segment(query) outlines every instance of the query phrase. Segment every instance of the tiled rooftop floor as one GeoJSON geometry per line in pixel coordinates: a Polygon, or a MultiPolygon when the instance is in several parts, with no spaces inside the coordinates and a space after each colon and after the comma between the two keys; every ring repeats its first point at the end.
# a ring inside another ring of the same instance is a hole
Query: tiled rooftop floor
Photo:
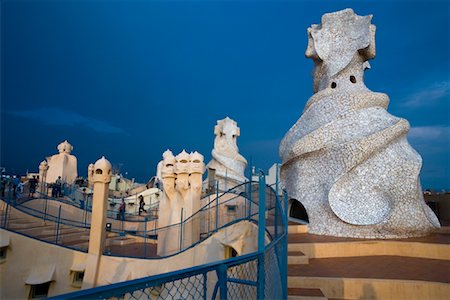
{"type": "Polygon", "coordinates": [[[119,245],[113,245],[106,247],[105,251],[106,250],[111,252],[111,255],[124,256],[134,257],[139,258],[158,258],[157,251],[157,244],[148,243],[144,247],[145,243],[131,243],[133,244],[119,245]],[[145,256],[143,255],[145,251],[145,256]]]}

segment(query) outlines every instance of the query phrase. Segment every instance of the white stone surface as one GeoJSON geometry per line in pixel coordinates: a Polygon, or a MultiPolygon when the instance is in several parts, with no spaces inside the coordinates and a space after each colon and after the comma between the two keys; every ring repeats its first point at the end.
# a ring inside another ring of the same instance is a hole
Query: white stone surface
{"type": "MultiPolygon", "coordinates": [[[[182,219],[185,220],[190,217],[201,208],[202,176],[205,171],[204,158],[200,153],[196,152],[189,154],[184,150],[175,157],[169,149],[163,153],[163,159],[161,163],[161,174],[163,185],[163,194],[160,198],[158,227],[168,227],[158,232],[158,255],[168,255],[176,252],[180,250],[180,229],[178,225],[172,226],[175,224],[179,224],[182,219]]],[[[195,217],[185,224],[183,230],[183,245],[189,245],[199,240],[200,230],[200,222],[199,218],[195,217]]]]}
{"type": "Polygon", "coordinates": [[[39,184],[43,183],[41,182],[46,182],[46,180],[47,172],[49,168],[48,164],[46,160],[43,160],[39,165],[39,184]]]}
{"type": "Polygon", "coordinates": [[[240,136],[240,128],[238,127],[236,122],[228,117],[224,118],[226,119],[218,120],[214,130],[215,137],[214,144],[214,148],[212,151],[212,158],[206,168],[216,169],[216,178],[219,182],[219,188],[222,190],[226,190],[246,181],[247,180],[244,174],[247,163],[246,159],[241,155],[239,154],[239,150],[237,144],[237,137],[240,136]]]}
{"type": "Polygon", "coordinates": [[[88,166],[88,186],[91,187],[93,186],[94,180],[93,182],[94,170],[94,164],[92,163],[91,162],[88,166]]]}
{"type": "Polygon", "coordinates": [[[48,165],[48,169],[46,177],[46,183],[55,183],[59,176],[67,183],[72,184],[78,176],[77,169],[77,158],[73,155],[70,154],[73,149],[73,146],[67,142],[67,140],[58,145],[57,150],[58,148],[59,153],[52,156],[46,158],[48,165]]]}
{"type": "Polygon", "coordinates": [[[372,16],[358,16],[350,9],[323,15],[321,25],[312,25],[308,30],[309,40],[306,56],[314,61],[314,94],[308,101],[300,118],[286,134],[280,145],[280,155],[282,159],[281,178],[291,198],[298,200],[305,206],[310,220],[309,233],[366,238],[385,238],[408,237],[426,235],[440,226],[436,217],[424,201],[418,177],[422,162],[420,156],[409,144],[406,137],[410,125],[406,120],[393,116],[386,111],[390,98],[385,94],[370,91],[365,85],[363,79],[364,71],[368,66],[368,60],[375,56],[375,26],[370,24],[372,16]]]}
{"type": "MultiPolygon", "coordinates": [[[[161,259],[147,259],[112,256],[102,256],[98,260],[99,264],[94,260],[97,256],[33,239],[0,228],[0,239],[9,241],[10,247],[14,246],[13,251],[8,250],[8,258],[1,263],[2,273],[8,276],[2,276],[2,286],[9,287],[0,289],[0,299],[27,299],[29,295],[29,290],[24,282],[31,270],[55,264],[56,268],[54,280],[51,284],[48,296],[54,296],[63,294],[80,289],[72,286],[71,270],[76,266],[84,266],[85,272],[84,282],[86,287],[99,286],[170,272],[217,261],[224,259],[226,246],[231,246],[237,251],[238,255],[244,255],[257,251],[258,228],[253,222],[242,221],[222,229],[214,234],[198,245],[179,254],[161,259]],[[94,271],[98,273],[96,277],[90,276],[94,271]]],[[[213,273],[208,273],[207,280],[212,284],[207,286],[209,291],[213,291],[217,279],[213,273]]]]}
{"type": "Polygon", "coordinates": [[[103,254],[105,245],[106,233],[106,228],[108,196],[108,186],[111,180],[111,175],[112,165],[104,156],[95,162],[93,179],[94,183],[93,187],[92,214],[89,238],[89,244],[86,265],[91,266],[86,270],[83,282],[83,288],[90,288],[98,285],[100,258],[103,254]]]}

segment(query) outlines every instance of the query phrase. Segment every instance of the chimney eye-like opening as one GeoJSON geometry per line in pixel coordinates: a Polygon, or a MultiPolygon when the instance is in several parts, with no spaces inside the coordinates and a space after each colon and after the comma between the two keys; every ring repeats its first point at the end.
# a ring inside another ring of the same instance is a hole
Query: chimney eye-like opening
{"type": "Polygon", "coordinates": [[[99,174],[99,175],[103,174],[103,171],[101,169],[97,169],[95,172],[95,174],[99,174]]]}

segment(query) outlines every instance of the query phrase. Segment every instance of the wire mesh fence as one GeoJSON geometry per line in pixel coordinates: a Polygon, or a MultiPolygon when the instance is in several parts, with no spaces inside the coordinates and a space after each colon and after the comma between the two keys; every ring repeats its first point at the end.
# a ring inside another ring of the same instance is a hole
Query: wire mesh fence
{"type": "MultiPolygon", "coordinates": [[[[51,299],[83,299],[87,298],[106,299],[287,299],[287,230],[286,197],[281,201],[272,188],[265,186],[262,180],[258,184],[252,184],[249,190],[252,195],[246,194],[246,199],[252,198],[247,204],[251,203],[257,208],[255,213],[252,209],[248,209],[246,214],[239,216],[256,221],[260,229],[258,237],[258,251],[217,262],[149,277],[132,280],[80,291],[55,297],[51,299]]],[[[211,206],[207,208],[214,212],[215,207],[211,206]]]]}
{"type": "Polygon", "coordinates": [[[257,259],[245,263],[228,268],[227,273],[227,297],[231,299],[255,299],[257,296],[257,288],[256,284],[257,280],[257,259]]]}
{"type": "MultiPolygon", "coordinates": [[[[254,299],[258,298],[277,299],[286,298],[287,282],[287,201],[279,199],[278,192],[272,187],[266,186],[261,175],[259,182],[248,182],[231,190],[227,193],[216,193],[204,198],[203,208],[187,219],[180,218],[180,223],[158,228],[157,222],[149,223],[147,219],[140,226],[133,228],[129,226],[134,223],[111,219],[110,238],[126,232],[147,238],[161,238],[165,234],[178,234],[180,243],[174,254],[184,251],[194,246],[222,228],[241,221],[249,221],[255,223],[260,230],[258,236],[258,252],[240,256],[216,263],[174,272],[82,291],[71,294],[62,295],[59,299],[84,298],[148,299],[254,299]]],[[[35,237],[48,242],[83,251],[87,251],[90,222],[90,213],[87,209],[79,211],[76,219],[69,213],[75,209],[77,204],[69,199],[69,203],[48,197],[32,205],[25,200],[3,202],[0,215],[0,226],[30,236],[39,232],[35,237]],[[17,221],[23,214],[46,221],[40,231],[28,227],[30,221],[25,218],[21,222],[17,221]]],[[[110,248],[106,254],[114,255],[110,248]]],[[[143,257],[147,257],[145,249],[143,257]]]]}

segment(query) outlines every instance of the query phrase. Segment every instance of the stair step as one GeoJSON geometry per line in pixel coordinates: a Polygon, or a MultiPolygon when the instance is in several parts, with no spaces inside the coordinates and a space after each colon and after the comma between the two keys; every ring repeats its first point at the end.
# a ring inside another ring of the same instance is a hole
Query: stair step
{"type": "Polygon", "coordinates": [[[300,233],[307,233],[308,231],[308,225],[300,224],[296,224],[298,225],[288,225],[288,232],[289,234],[300,233]]]}
{"type": "MultiPolygon", "coordinates": [[[[68,246],[82,248],[86,248],[87,250],[89,243],[89,234],[84,233],[80,235],[79,234],[78,238],[72,238],[68,240],[64,240],[64,236],[60,237],[62,238],[62,244],[68,246]]],[[[109,246],[118,236],[116,233],[108,233],[108,234],[105,239],[105,246],[109,246]]],[[[134,243],[134,239],[132,239],[133,241],[134,243]]]]}
{"type": "Polygon", "coordinates": [[[304,254],[303,252],[299,251],[289,251],[288,254],[288,265],[301,264],[308,264],[309,262],[309,257],[304,254]]]}
{"type": "MultiPolygon", "coordinates": [[[[8,221],[15,221],[13,222],[17,221],[21,222],[22,221],[28,221],[28,219],[12,215],[10,215],[7,217],[8,221]]],[[[0,215],[4,216],[4,211],[0,211],[0,215]]]]}
{"type": "Polygon", "coordinates": [[[292,296],[288,295],[287,299],[290,300],[327,300],[329,299],[325,297],[313,296],[292,296]]]}
{"type": "Polygon", "coordinates": [[[73,240],[71,241],[67,241],[62,243],[63,245],[75,248],[86,249],[88,249],[88,241],[82,240],[73,240]]]}
{"type": "Polygon", "coordinates": [[[18,222],[10,223],[9,228],[12,229],[22,229],[33,228],[41,225],[41,223],[40,222],[30,221],[24,221],[22,222],[18,222]]]}
{"type": "Polygon", "coordinates": [[[126,245],[135,243],[137,241],[134,238],[120,237],[116,238],[111,239],[109,245],[126,245]]]}
{"type": "Polygon", "coordinates": [[[303,243],[294,243],[290,242],[289,244],[288,242],[288,252],[295,252],[300,251],[305,247],[303,243]]]}
{"type": "Polygon", "coordinates": [[[38,234],[43,230],[47,230],[53,228],[53,227],[49,225],[45,225],[41,224],[42,225],[30,227],[24,228],[19,229],[18,231],[22,233],[33,234],[33,233],[38,234]]]}
{"type": "Polygon", "coordinates": [[[323,300],[327,300],[327,299],[320,289],[304,288],[288,288],[288,299],[295,300],[305,300],[309,299],[314,300],[319,300],[319,299],[323,300]]]}
{"type": "Polygon", "coordinates": [[[60,241],[63,243],[80,240],[85,240],[85,241],[89,239],[89,236],[87,236],[83,233],[85,232],[74,232],[70,233],[62,234],[60,237],[60,241]]]}
{"type": "MultiPolygon", "coordinates": [[[[84,229],[80,228],[60,227],[59,230],[59,234],[61,235],[65,234],[78,233],[84,232],[84,229]]],[[[53,234],[56,232],[56,228],[54,224],[53,225],[51,229],[49,229],[43,230],[42,233],[44,235],[53,234]]]]}
{"type": "Polygon", "coordinates": [[[288,256],[304,256],[305,254],[301,251],[288,251],[288,256]]]}

